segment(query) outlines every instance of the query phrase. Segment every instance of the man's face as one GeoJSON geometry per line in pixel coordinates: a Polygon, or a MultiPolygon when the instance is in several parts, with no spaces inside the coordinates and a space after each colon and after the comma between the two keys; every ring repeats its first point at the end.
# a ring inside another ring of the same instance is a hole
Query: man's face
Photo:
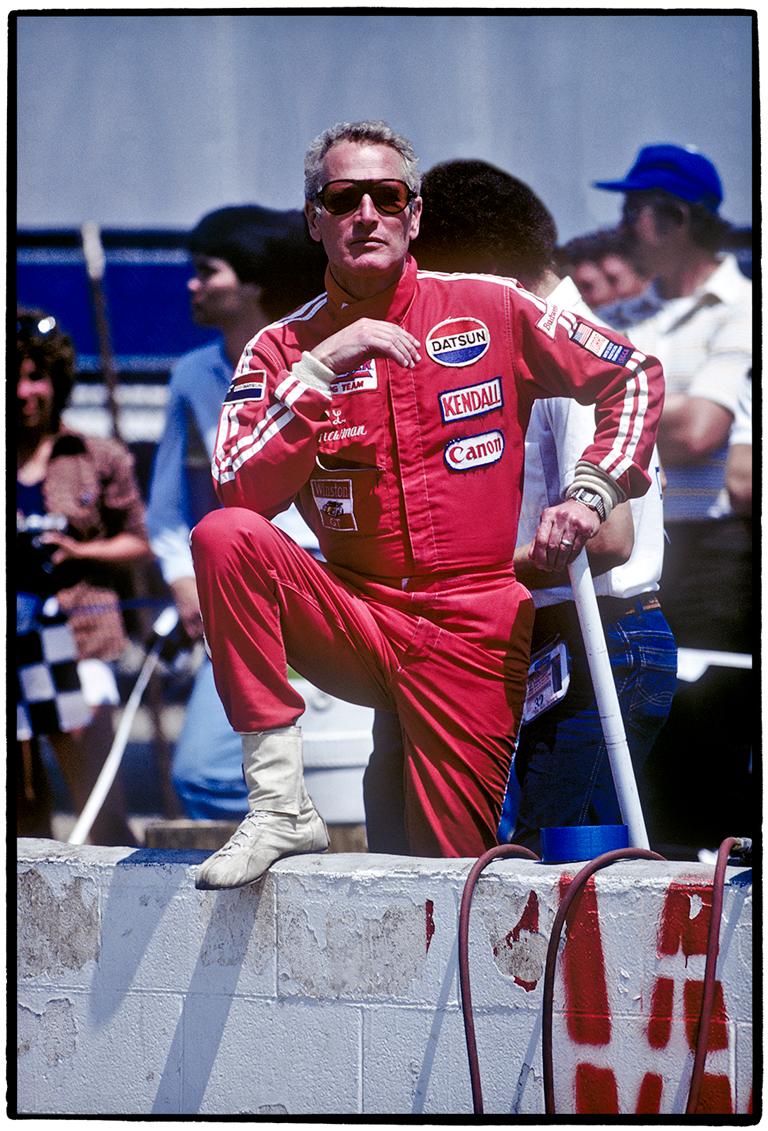
{"type": "MultiPolygon", "coordinates": [[[[346,214],[335,216],[310,201],[305,206],[311,236],[323,244],[333,276],[341,287],[356,297],[367,297],[387,289],[400,277],[410,241],[418,234],[422,203],[419,197],[400,214],[388,215],[379,213],[369,195],[364,195],[356,208],[346,214]]],[[[374,180],[389,179],[404,180],[403,160],[396,150],[386,144],[358,143],[344,140],[333,145],[323,160],[322,185],[334,180],[374,180]]]]}
{"type": "Polygon", "coordinates": [[[242,317],[254,299],[258,289],[254,284],[242,283],[231,265],[223,259],[196,254],[193,258],[195,274],[188,282],[192,316],[197,325],[208,327],[223,328],[242,317]]]}
{"type": "Polygon", "coordinates": [[[630,237],[632,257],[639,271],[650,278],[664,265],[669,253],[669,242],[666,233],[661,230],[652,203],[645,193],[627,193],[623,208],[621,224],[630,237]]]}
{"type": "Polygon", "coordinates": [[[17,386],[17,403],[18,423],[21,428],[43,433],[48,432],[51,428],[53,416],[54,388],[50,376],[37,369],[35,362],[30,358],[24,358],[20,365],[17,386]]]}
{"type": "Polygon", "coordinates": [[[600,265],[593,261],[586,260],[574,266],[572,273],[572,277],[585,302],[591,307],[596,307],[609,303],[613,296],[609,283],[600,265]]]}
{"type": "Polygon", "coordinates": [[[609,254],[602,259],[600,265],[612,294],[613,300],[628,298],[637,294],[646,287],[647,280],[636,272],[632,264],[619,255],[609,254]]]}

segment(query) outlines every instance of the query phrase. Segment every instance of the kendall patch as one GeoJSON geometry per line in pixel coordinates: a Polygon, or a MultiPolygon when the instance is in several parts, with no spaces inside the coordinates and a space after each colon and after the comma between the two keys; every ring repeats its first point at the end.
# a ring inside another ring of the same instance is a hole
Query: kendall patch
{"type": "Polygon", "coordinates": [[[332,395],[338,395],[358,392],[377,388],[377,378],[375,366],[375,361],[371,359],[363,364],[356,370],[341,375],[334,381],[329,386],[332,395]]]}
{"type": "Polygon", "coordinates": [[[352,483],[351,479],[328,479],[316,480],[311,480],[312,493],[320,515],[322,524],[325,528],[337,531],[354,531],[358,529],[354,514],[352,483]]]}
{"type": "Polygon", "coordinates": [[[438,396],[443,423],[449,423],[453,421],[483,414],[503,406],[503,398],[501,378],[497,377],[484,382],[454,390],[443,392],[438,396]]]}
{"type": "Polygon", "coordinates": [[[452,441],[445,446],[444,453],[444,459],[449,470],[459,472],[470,471],[480,467],[498,462],[503,455],[505,443],[503,433],[498,430],[494,430],[485,433],[452,441]]]}
{"type": "Polygon", "coordinates": [[[266,390],[266,371],[262,370],[246,371],[241,375],[235,377],[231,383],[224,398],[224,403],[235,403],[245,401],[258,401],[264,398],[266,390]]]}
{"type": "Polygon", "coordinates": [[[478,361],[490,348],[490,334],[486,325],[480,320],[470,317],[447,319],[433,327],[428,333],[425,344],[427,352],[432,360],[442,365],[454,367],[463,367],[478,361]]]}
{"type": "Polygon", "coordinates": [[[624,366],[632,353],[632,349],[609,338],[599,331],[585,323],[579,321],[572,335],[573,340],[590,352],[602,359],[620,365],[624,366]]]}

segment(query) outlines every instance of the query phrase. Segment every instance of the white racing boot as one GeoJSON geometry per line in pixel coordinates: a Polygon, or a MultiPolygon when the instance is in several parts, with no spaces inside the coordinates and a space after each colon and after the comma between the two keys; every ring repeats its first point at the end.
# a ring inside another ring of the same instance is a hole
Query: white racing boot
{"type": "Polygon", "coordinates": [[[278,858],[288,855],[326,851],[329,844],[327,829],[304,787],[301,731],[299,727],[293,726],[242,735],[244,772],[248,791],[249,813],[226,844],[201,865],[196,876],[195,885],[197,889],[212,890],[235,888],[257,881],[278,858]]]}

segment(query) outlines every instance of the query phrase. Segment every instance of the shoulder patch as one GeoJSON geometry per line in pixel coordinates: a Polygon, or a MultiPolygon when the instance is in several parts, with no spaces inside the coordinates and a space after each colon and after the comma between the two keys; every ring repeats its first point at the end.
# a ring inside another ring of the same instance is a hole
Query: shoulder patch
{"type": "Polygon", "coordinates": [[[224,398],[224,403],[228,404],[246,401],[258,401],[264,398],[266,390],[266,370],[251,370],[234,377],[224,398]]]}
{"type": "Polygon", "coordinates": [[[564,308],[558,305],[548,303],[545,312],[536,324],[537,328],[554,340],[556,336],[557,325],[564,308]]]}
{"type": "Polygon", "coordinates": [[[576,343],[603,360],[624,366],[634,350],[626,345],[609,338],[606,334],[583,322],[578,322],[571,336],[576,343]]]}

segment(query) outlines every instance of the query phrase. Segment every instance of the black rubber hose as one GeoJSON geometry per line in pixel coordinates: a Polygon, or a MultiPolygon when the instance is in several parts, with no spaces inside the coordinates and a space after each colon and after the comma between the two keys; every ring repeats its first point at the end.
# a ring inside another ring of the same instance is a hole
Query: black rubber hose
{"type": "Polygon", "coordinates": [[[716,975],[726,870],[729,854],[733,848],[741,845],[741,839],[730,837],[722,842],[718,851],[713,881],[712,902],[708,934],[701,1012],[696,1043],[694,1061],[686,1109],[688,1115],[696,1114],[701,1091],[708,1048],[710,1026],[714,1002],[716,975]]]}
{"type": "Polygon", "coordinates": [[[474,1115],[483,1114],[483,1102],[472,1007],[468,950],[470,910],[474,889],[480,875],[487,865],[498,858],[507,857],[517,857],[538,860],[538,856],[528,848],[513,844],[504,844],[488,850],[476,860],[469,873],[463,890],[459,914],[458,953],[460,989],[471,1084],[474,1115]]]}

